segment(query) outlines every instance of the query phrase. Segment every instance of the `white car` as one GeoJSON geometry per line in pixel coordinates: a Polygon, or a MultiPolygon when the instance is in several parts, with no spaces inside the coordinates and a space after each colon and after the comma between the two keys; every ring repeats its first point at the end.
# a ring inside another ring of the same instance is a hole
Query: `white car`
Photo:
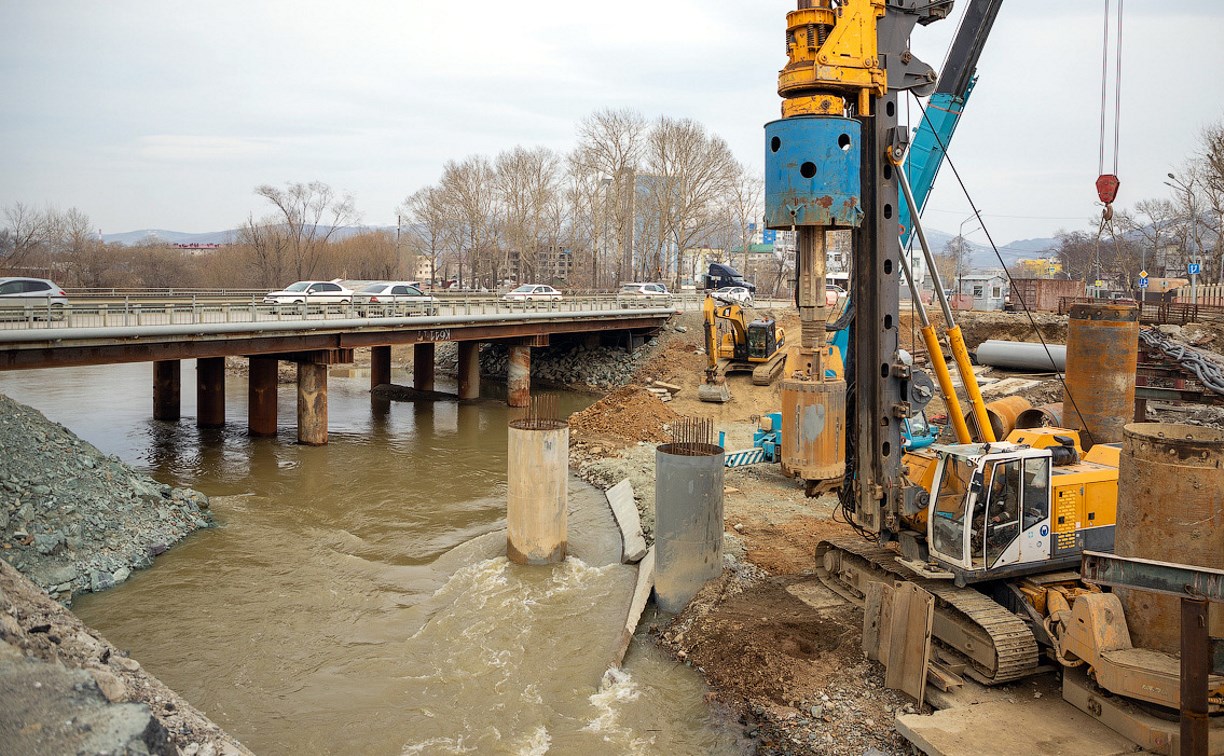
{"type": "Polygon", "coordinates": [[[752,294],[746,287],[738,286],[728,286],[715,290],[711,295],[716,299],[728,303],[739,304],[743,306],[753,306],[753,298],[752,294]]]}
{"type": "Polygon", "coordinates": [[[640,300],[655,301],[666,303],[671,301],[672,295],[662,283],[623,283],[617,294],[618,301],[636,301],[640,300]]]}
{"type": "Polygon", "coordinates": [[[407,314],[421,314],[434,315],[438,313],[437,300],[433,297],[422,292],[416,282],[398,281],[369,283],[354,292],[352,300],[360,316],[373,316],[407,314]]]}
{"type": "Polygon", "coordinates": [[[525,284],[509,292],[502,297],[503,301],[515,302],[534,301],[559,301],[562,297],[561,293],[553,287],[547,285],[525,284]]]}
{"type": "Polygon", "coordinates": [[[27,315],[36,318],[49,316],[57,321],[63,317],[63,311],[68,302],[67,295],[58,285],[47,279],[16,277],[0,277],[0,317],[7,319],[26,319],[27,315]]]}
{"type": "Polygon", "coordinates": [[[354,292],[340,285],[337,281],[315,281],[309,280],[296,282],[280,291],[269,292],[264,298],[264,304],[331,303],[339,303],[346,304],[352,301],[354,292]]]}

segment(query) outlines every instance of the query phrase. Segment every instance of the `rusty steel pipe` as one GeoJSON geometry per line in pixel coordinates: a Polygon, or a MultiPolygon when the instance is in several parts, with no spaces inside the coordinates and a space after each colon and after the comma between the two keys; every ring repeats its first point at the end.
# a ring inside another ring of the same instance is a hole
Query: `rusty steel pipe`
{"type": "MultiPolygon", "coordinates": [[[[1017,426],[1018,420],[1021,414],[1032,409],[1031,403],[1022,397],[1016,396],[1011,396],[985,403],[985,413],[988,419],[995,440],[1004,440],[1017,426]]],[[[977,430],[977,419],[973,412],[965,413],[965,421],[972,429],[977,430]]]]}
{"type": "Polygon", "coordinates": [[[253,436],[275,436],[277,432],[277,410],[278,368],[279,362],[276,357],[262,356],[251,356],[249,360],[248,405],[248,433],[253,436]]]}
{"type": "Polygon", "coordinates": [[[302,444],[316,446],[326,445],[328,441],[327,365],[301,362],[297,366],[297,408],[298,442],[302,444]]]}
{"type": "MultiPolygon", "coordinates": [[[[1114,552],[1120,556],[1169,561],[1217,569],[1224,569],[1224,431],[1204,427],[1155,423],[1126,424],[1119,470],[1117,517],[1114,552]]],[[[1148,592],[1118,588],[1134,645],[1177,654],[1180,647],[1180,607],[1177,598],[1148,592]]],[[[1214,604],[1210,611],[1211,635],[1224,638],[1224,605],[1214,604]]]]}
{"type": "Polygon", "coordinates": [[[164,360],[153,362],[153,416],[154,420],[176,422],[181,418],[181,360],[164,360]]]}
{"type": "Polygon", "coordinates": [[[1061,402],[1046,404],[1024,410],[1016,417],[1015,429],[1027,429],[1047,427],[1062,427],[1063,406],[1061,402]]]}
{"type": "Polygon", "coordinates": [[[225,357],[210,357],[197,360],[197,425],[202,428],[219,427],[223,426],[225,421],[225,357]]]}
{"type": "Polygon", "coordinates": [[[511,345],[509,349],[509,357],[507,371],[507,402],[509,407],[527,407],[530,400],[530,384],[531,364],[530,347],[521,345],[511,345]]]}
{"type": "Polygon", "coordinates": [[[1133,305],[1095,304],[1077,304],[1072,307],[1068,324],[1064,394],[1064,419],[1067,428],[1081,431],[1081,440],[1085,451],[1097,443],[1121,442],[1126,421],[1133,416],[1139,333],[1138,308],[1133,305]]]}
{"type": "Polygon", "coordinates": [[[420,391],[433,391],[435,387],[435,344],[431,342],[424,342],[413,345],[413,387],[420,391]]]}
{"type": "Polygon", "coordinates": [[[386,345],[371,346],[371,365],[370,384],[371,390],[381,385],[392,383],[391,376],[392,365],[391,354],[391,346],[386,345]]]}

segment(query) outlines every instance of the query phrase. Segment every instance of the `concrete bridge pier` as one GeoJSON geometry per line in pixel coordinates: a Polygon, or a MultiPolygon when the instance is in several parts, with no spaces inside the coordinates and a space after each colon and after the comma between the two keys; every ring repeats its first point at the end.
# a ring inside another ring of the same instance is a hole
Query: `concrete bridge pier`
{"type": "Polygon", "coordinates": [[[177,422],[181,417],[181,360],[165,360],[153,362],[153,416],[154,420],[177,422]]]}
{"type": "Polygon", "coordinates": [[[202,428],[223,427],[225,420],[225,357],[210,357],[197,359],[197,425],[202,428]]]}
{"type": "Polygon", "coordinates": [[[298,443],[318,446],[327,444],[328,438],[327,378],[328,365],[301,361],[297,365],[297,413],[298,443]]]}
{"type": "Polygon", "coordinates": [[[317,446],[328,444],[327,370],[331,364],[353,363],[353,349],[333,349],[298,353],[281,357],[297,362],[297,419],[298,443],[317,446]]]}
{"type": "Polygon", "coordinates": [[[248,431],[251,436],[275,436],[277,432],[277,416],[278,358],[274,356],[250,356],[249,361],[248,408],[248,431]]]}
{"type": "Polygon", "coordinates": [[[509,407],[526,407],[530,405],[531,347],[548,346],[548,336],[537,336],[523,339],[509,346],[509,357],[507,371],[507,402],[509,407]]]}
{"type": "Polygon", "coordinates": [[[391,373],[392,365],[390,344],[371,347],[371,390],[380,385],[391,383],[391,373]]]}
{"type": "Polygon", "coordinates": [[[435,387],[435,345],[432,341],[414,344],[413,355],[413,387],[420,391],[433,391],[435,387]]]}
{"type": "Polygon", "coordinates": [[[480,396],[479,341],[460,341],[458,345],[458,362],[457,366],[458,378],[458,399],[474,399],[480,396]]]}

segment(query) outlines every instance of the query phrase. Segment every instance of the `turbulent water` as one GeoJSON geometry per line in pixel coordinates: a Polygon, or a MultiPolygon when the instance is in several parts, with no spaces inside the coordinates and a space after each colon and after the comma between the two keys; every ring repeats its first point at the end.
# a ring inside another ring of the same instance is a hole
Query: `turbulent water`
{"type": "MultiPolygon", "coordinates": [[[[151,368],[143,365],[1,374],[0,392],[37,408],[104,450],[169,483],[193,486],[211,495],[220,528],[198,532],[117,589],[77,599],[75,611],[258,753],[507,753],[512,754],[737,753],[737,737],[705,707],[700,677],[643,642],[634,641],[623,672],[607,672],[636,571],[618,563],[619,540],[597,492],[571,480],[571,558],[551,568],[512,566],[503,556],[507,409],[495,397],[467,405],[445,402],[422,406],[371,401],[366,375],[332,373],[329,394],[330,444],[317,448],[295,445],[293,386],[281,386],[279,439],[250,439],[245,434],[246,382],[230,375],[226,429],[196,430],[191,363],[184,363],[183,422],[151,422],[151,368]]],[[[579,409],[590,397],[562,395],[563,410],[579,409]]]]}

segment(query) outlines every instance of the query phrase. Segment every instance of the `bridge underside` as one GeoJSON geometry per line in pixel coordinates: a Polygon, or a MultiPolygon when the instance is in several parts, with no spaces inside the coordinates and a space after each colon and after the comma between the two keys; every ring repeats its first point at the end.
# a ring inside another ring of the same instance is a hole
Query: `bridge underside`
{"type": "Polygon", "coordinates": [[[55,338],[55,331],[49,329],[47,342],[8,343],[0,354],[0,370],[12,370],[237,356],[290,354],[424,343],[476,341],[481,342],[556,334],[623,331],[638,332],[656,330],[667,318],[655,315],[606,320],[585,319],[581,320],[495,324],[487,323],[430,328],[272,334],[205,334],[192,337],[179,336],[165,340],[154,337],[135,337],[124,340],[81,340],[70,344],[55,338]]]}

